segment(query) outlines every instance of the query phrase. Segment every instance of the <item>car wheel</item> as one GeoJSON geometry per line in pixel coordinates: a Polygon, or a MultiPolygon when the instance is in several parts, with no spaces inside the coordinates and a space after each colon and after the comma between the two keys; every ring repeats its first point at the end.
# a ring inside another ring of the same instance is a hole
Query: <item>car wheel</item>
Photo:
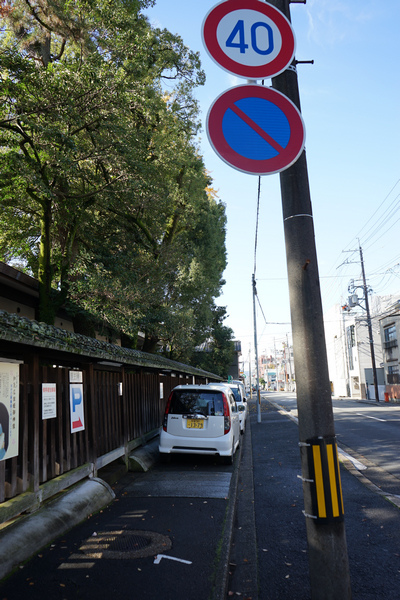
{"type": "Polygon", "coordinates": [[[171,460],[171,455],[166,453],[159,453],[160,461],[162,464],[170,464],[171,460]]]}
{"type": "Polygon", "coordinates": [[[232,465],[233,463],[233,454],[231,454],[231,455],[223,457],[223,463],[226,465],[232,465]]]}
{"type": "Polygon", "coordinates": [[[223,459],[223,463],[227,465],[231,465],[233,464],[234,456],[234,443],[233,443],[231,451],[231,454],[228,456],[224,456],[223,459]]]}

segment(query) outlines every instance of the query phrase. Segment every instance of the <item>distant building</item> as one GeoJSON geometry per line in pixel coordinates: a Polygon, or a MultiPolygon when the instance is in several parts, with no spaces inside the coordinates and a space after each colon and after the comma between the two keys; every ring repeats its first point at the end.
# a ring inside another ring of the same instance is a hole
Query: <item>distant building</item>
{"type": "MultiPolygon", "coordinates": [[[[32,277],[0,261],[0,309],[13,314],[33,320],[38,320],[39,294],[39,282],[32,277]]],[[[74,328],[73,323],[66,313],[61,310],[55,319],[55,327],[67,330],[73,332],[74,328]]]]}
{"type": "Polygon", "coordinates": [[[400,338],[400,301],[397,301],[391,306],[386,314],[379,319],[381,337],[383,348],[383,366],[385,378],[386,392],[390,398],[400,399],[400,351],[398,342],[400,338]]]}
{"type": "MultiPolygon", "coordinates": [[[[361,312],[361,308],[350,308],[346,305],[334,305],[324,316],[325,332],[329,372],[333,394],[340,397],[366,398],[375,399],[375,393],[369,336],[365,313],[361,312]]],[[[400,399],[400,354],[398,346],[398,341],[400,333],[400,294],[387,296],[373,296],[370,300],[371,323],[372,329],[379,397],[382,401],[386,394],[397,394],[400,399]],[[399,388],[388,388],[399,384],[399,388]]]]}
{"type": "Polygon", "coordinates": [[[274,390],[295,391],[295,377],[294,372],[293,349],[285,343],[282,349],[276,353],[274,358],[272,355],[261,355],[258,360],[259,364],[259,374],[260,380],[264,380],[267,389],[274,390]]]}

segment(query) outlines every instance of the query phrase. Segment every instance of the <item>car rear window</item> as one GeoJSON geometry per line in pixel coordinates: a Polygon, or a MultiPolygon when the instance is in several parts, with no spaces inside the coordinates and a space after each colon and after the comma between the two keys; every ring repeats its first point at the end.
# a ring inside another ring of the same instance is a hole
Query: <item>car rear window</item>
{"type": "Polygon", "coordinates": [[[232,391],[236,402],[241,402],[242,400],[242,399],[239,388],[231,388],[232,391]]]}
{"type": "Polygon", "coordinates": [[[222,392],[216,391],[177,390],[173,392],[169,412],[169,414],[201,414],[205,416],[219,416],[223,415],[223,401],[222,392]]]}

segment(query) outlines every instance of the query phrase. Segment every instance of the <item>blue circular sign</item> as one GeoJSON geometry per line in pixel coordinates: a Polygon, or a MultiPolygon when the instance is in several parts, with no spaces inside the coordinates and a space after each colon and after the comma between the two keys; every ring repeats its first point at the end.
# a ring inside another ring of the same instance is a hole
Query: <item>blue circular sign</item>
{"type": "Polygon", "coordinates": [[[304,148],[305,138],[304,124],[300,113],[295,105],[285,96],[279,92],[270,88],[256,85],[234,87],[220,95],[211,106],[207,118],[207,135],[213,148],[220,158],[234,168],[247,173],[261,175],[276,173],[287,168],[296,161],[304,148]]]}

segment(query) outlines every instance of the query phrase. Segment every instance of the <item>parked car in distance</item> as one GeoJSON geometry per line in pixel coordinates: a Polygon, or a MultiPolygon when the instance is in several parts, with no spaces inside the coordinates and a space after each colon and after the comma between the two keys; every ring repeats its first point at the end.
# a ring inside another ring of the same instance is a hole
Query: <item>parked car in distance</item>
{"type": "Polygon", "coordinates": [[[235,397],[235,399],[238,409],[239,413],[240,431],[242,435],[245,430],[248,411],[247,399],[244,391],[244,387],[242,383],[243,388],[237,384],[242,382],[234,381],[224,382],[215,384],[215,385],[228,386],[232,391],[235,397]]]}
{"type": "Polygon", "coordinates": [[[247,393],[243,381],[239,380],[232,380],[228,383],[237,384],[238,386],[241,390],[244,398],[247,398],[247,393]]]}
{"type": "Polygon", "coordinates": [[[159,449],[161,460],[168,460],[172,454],[190,454],[217,455],[221,457],[226,464],[232,464],[234,456],[240,442],[240,433],[239,412],[232,390],[227,386],[210,384],[206,385],[181,385],[174,388],[169,396],[166,406],[163,424],[160,434],[159,449]]]}

